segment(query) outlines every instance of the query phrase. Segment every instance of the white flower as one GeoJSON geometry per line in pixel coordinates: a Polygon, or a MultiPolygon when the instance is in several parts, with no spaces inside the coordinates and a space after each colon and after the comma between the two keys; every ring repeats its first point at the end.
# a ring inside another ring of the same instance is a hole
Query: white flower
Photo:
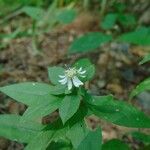
{"type": "Polygon", "coordinates": [[[71,90],[74,84],[75,87],[80,87],[78,86],[83,85],[83,82],[79,80],[78,76],[79,77],[83,77],[84,79],[85,75],[83,75],[87,72],[81,68],[83,67],[81,67],[77,70],[76,68],[70,68],[66,70],[65,71],[64,75],[59,75],[60,78],[62,78],[58,81],[63,85],[67,84],[68,88],[68,90],[71,90]]]}

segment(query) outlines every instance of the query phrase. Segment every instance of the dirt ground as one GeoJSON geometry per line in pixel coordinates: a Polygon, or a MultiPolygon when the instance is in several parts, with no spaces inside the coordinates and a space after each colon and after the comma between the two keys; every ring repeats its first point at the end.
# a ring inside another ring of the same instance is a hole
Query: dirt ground
{"type": "MultiPolygon", "coordinates": [[[[81,29],[82,20],[82,16],[80,19],[76,21],[72,24],[52,31],[48,33],[42,35],[38,38],[40,50],[39,53],[35,55],[32,49],[32,39],[28,37],[14,39],[10,41],[4,41],[8,42],[7,46],[0,51],[0,86],[3,86],[15,83],[30,81],[44,82],[49,83],[47,72],[47,67],[57,65],[63,66],[66,64],[70,64],[79,58],[87,57],[95,64],[96,70],[96,74],[94,79],[86,85],[93,93],[97,95],[114,94],[117,98],[125,101],[129,101],[129,94],[132,89],[142,80],[150,75],[150,69],[148,64],[141,66],[138,65],[139,59],[143,56],[148,52],[148,48],[146,47],[131,46],[131,45],[124,43],[117,43],[113,42],[106,45],[104,45],[93,52],[88,54],[81,54],[67,55],[67,50],[70,44],[74,38],[84,33],[84,32],[91,31],[91,26],[95,23],[94,20],[89,20],[83,31],[83,25],[81,29]]],[[[103,137],[104,141],[109,139],[116,138],[121,139],[127,143],[135,150],[143,146],[143,144],[130,137],[124,134],[134,129],[130,129],[117,126],[106,122],[99,119],[95,117],[91,117],[87,120],[93,128],[98,125],[102,126],[103,132],[103,137]]],[[[11,113],[18,114],[22,114],[27,107],[23,105],[11,100],[10,98],[0,93],[0,113],[3,114],[11,113]]],[[[19,150],[23,149],[23,145],[7,140],[3,138],[0,138],[0,150],[19,150]]],[[[145,105],[145,99],[147,92],[143,93],[145,94],[135,98],[132,103],[141,109],[146,113],[150,115],[149,103],[145,105]]],[[[96,28],[93,30],[96,31],[96,28]]]]}

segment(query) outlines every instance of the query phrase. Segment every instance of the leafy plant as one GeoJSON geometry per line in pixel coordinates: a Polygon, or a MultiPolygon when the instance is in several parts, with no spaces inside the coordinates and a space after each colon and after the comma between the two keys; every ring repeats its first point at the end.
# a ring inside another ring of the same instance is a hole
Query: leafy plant
{"type": "Polygon", "coordinates": [[[136,21],[135,16],[129,13],[126,13],[125,10],[126,6],[122,3],[116,3],[115,1],[113,8],[114,6],[115,11],[114,9],[115,13],[111,12],[106,14],[106,15],[100,24],[100,27],[105,30],[112,29],[113,29],[113,28],[116,24],[121,25],[122,25],[123,28],[132,27],[135,25],[136,25],[136,21]]]}
{"type": "Polygon", "coordinates": [[[76,16],[77,15],[75,10],[73,9],[60,9],[57,14],[56,16],[56,20],[60,22],[60,23],[67,24],[71,23],[75,18],[76,16]]]}
{"type": "MultiPolygon", "coordinates": [[[[24,3],[19,3],[21,6],[10,15],[6,16],[0,23],[1,24],[2,24],[10,19],[9,18],[20,15],[20,14],[24,14],[31,18],[32,22],[32,24],[31,29],[27,29],[26,31],[23,31],[27,33],[23,33],[19,30],[18,29],[14,32],[10,34],[3,35],[2,33],[0,36],[0,38],[3,38],[8,37],[9,39],[13,39],[19,36],[20,35],[25,36],[29,35],[32,36],[32,45],[33,51],[35,54],[39,53],[39,47],[38,36],[46,32],[49,32],[50,30],[51,29],[58,24],[68,24],[72,22],[76,17],[77,15],[77,11],[70,6],[70,7],[59,8],[57,5],[58,1],[49,2],[50,4],[47,9],[44,9],[39,2],[43,3],[41,0],[37,1],[37,5],[33,0],[34,4],[33,2],[34,5],[32,5],[27,1],[25,0],[24,3]],[[17,32],[18,31],[20,32],[17,32]]],[[[6,4],[8,3],[3,3],[6,4]]],[[[4,47],[3,45],[2,47],[4,47]]]]}
{"type": "Polygon", "coordinates": [[[150,45],[150,28],[146,27],[141,27],[132,32],[122,34],[118,39],[121,41],[130,43],[135,44],[146,46],[150,45]]]}
{"type": "MultiPolygon", "coordinates": [[[[150,90],[150,78],[148,78],[138,84],[135,89],[131,92],[130,97],[131,98],[132,98],[137,95],[145,91],[146,90],[150,90]]],[[[150,147],[150,145],[146,145],[149,144],[150,144],[150,135],[145,134],[140,132],[133,132],[129,133],[131,134],[133,138],[144,143],[146,146],[142,149],[144,150],[148,150],[150,147]]],[[[139,64],[141,65],[150,61],[150,56],[149,54],[147,55],[141,60],[139,64]]]]}
{"type": "MultiPolygon", "coordinates": [[[[146,90],[150,90],[150,78],[148,78],[146,79],[137,85],[135,89],[131,92],[130,96],[131,98],[145,91],[146,90]]],[[[142,64],[146,63],[150,61],[150,55],[149,54],[147,55],[143,58],[144,59],[140,61],[140,64],[142,64]]]]}
{"type": "Polygon", "coordinates": [[[41,18],[45,17],[44,16],[44,10],[43,9],[39,7],[38,9],[38,7],[30,6],[26,6],[22,8],[22,11],[32,18],[33,19],[38,21],[42,19],[41,18]]]}
{"type": "Polygon", "coordinates": [[[86,53],[84,52],[89,52],[97,48],[101,45],[110,41],[113,38],[109,35],[106,35],[102,33],[96,32],[91,32],[89,33],[88,33],[74,40],[70,47],[69,48],[69,53],[73,53],[82,52],[86,53]]]}
{"type": "MultiPolygon", "coordinates": [[[[68,50],[69,53],[87,53],[92,51],[104,44],[109,42],[113,40],[113,39],[112,35],[108,35],[103,33],[97,32],[90,32],[80,37],[75,39],[71,45],[68,50]]],[[[132,32],[125,33],[121,35],[116,38],[116,41],[123,42],[131,43],[132,44],[136,44],[140,45],[147,46],[150,44],[149,28],[145,27],[141,27],[132,32]]],[[[113,23],[115,22],[111,21],[115,19],[115,14],[109,14],[108,17],[109,18],[104,24],[106,23],[105,27],[108,29],[113,25],[115,24],[113,23]]],[[[146,56],[142,62],[141,60],[141,64],[149,60],[149,56],[146,56]]]]}
{"type": "Polygon", "coordinates": [[[38,150],[53,149],[57,150],[64,149],[71,150],[75,149],[78,150],[82,150],[86,147],[86,150],[99,150],[102,148],[103,150],[108,149],[109,145],[119,145],[118,147],[123,147],[127,149],[129,148],[118,140],[102,145],[102,136],[100,127],[94,130],[90,129],[86,121],[87,117],[93,114],[112,123],[122,126],[138,128],[150,128],[150,118],[145,115],[145,114],[134,107],[113,97],[112,95],[100,96],[95,96],[91,94],[88,90],[83,87],[84,83],[92,79],[94,75],[95,69],[93,64],[87,59],[81,59],[71,66],[66,69],[59,67],[49,67],[48,72],[49,78],[52,85],[43,83],[29,82],[22,83],[5,86],[0,88],[0,91],[17,101],[26,104],[28,107],[22,116],[16,115],[0,115],[0,136],[23,143],[27,144],[24,150],[38,150]],[[53,113],[51,112],[58,111],[59,113],[58,119],[52,123],[42,124],[42,118],[47,115],[53,113]]]}
{"type": "MultiPolygon", "coordinates": [[[[82,36],[75,39],[71,45],[68,50],[69,53],[87,53],[92,51],[104,44],[109,42],[113,40],[118,40],[122,42],[127,42],[137,44],[141,44],[143,40],[143,43],[148,43],[148,38],[147,40],[148,32],[146,31],[140,31],[146,33],[141,37],[137,36],[137,38],[134,37],[137,35],[133,35],[129,33],[125,33],[116,37],[116,39],[114,39],[113,35],[109,33],[110,34],[106,34],[99,32],[92,32],[86,33],[82,36]]],[[[106,13],[106,14],[103,18],[104,11],[107,4],[108,3],[107,0],[103,0],[101,1],[102,7],[101,14],[100,27],[106,31],[107,30],[113,29],[115,26],[115,25],[119,25],[120,28],[127,29],[131,29],[136,26],[136,21],[135,16],[129,13],[126,13],[125,10],[126,6],[122,3],[115,2],[113,6],[114,10],[114,12],[106,13]]],[[[144,29],[142,30],[146,30],[148,29],[144,29]]]]}
{"type": "Polygon", "coordinates": [[[101,24],[101,27],[106,30],[108,29],[112,29],[116,23],[117,18],[117,14],[113,13],[108,13],[110,14],[107,14],[101,24]]]}

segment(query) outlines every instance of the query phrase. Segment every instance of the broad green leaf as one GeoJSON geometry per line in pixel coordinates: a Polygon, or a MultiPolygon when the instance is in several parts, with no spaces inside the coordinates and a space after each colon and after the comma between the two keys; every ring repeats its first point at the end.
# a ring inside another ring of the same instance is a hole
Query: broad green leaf
{"type": "Polygon", "coordinates": [[[139,84],[137,86],[131,93],[130,97],[132,98],[137,95],[145,91],[146,90],[150,90],[150,78],[146,79],[139,84]]]}
{"type": "Polygon", "coordinates": [[[44,10],[41,8],[36,7],[32,6],[26,6],[22,8],[23,9],[21,10],[33,19],[39,21],[42,19],[43,19],[44,15],[44,10]]]}
{"type": "Polygon", "coordinates": [[[116,22],[117,18],[117,14],[113,13],[109,13],[111,14],[107,14],[104,19],[101,23],[101,27],[106,30],[108,29],[112,29],[114,26],[116,22]]]}
{"type": "Polygon", "coordinates": [[[55,96],[51,96],[50,99],[44,100],[46,101],[41,101],[38,105],[32,106],[27,109],[23,115],[22,120],[22,121],[25,120],[32,120],[40,122],[42,117],[43,117],[53,112],[57,109],[58,109],[61,103],[61,98],[55,96]]]}
{"type": "Polygon", "coordinates": [[[80,69],[78,68],[83,67],[81,68],[87,72],[83,75],[87,76],[84,78],[81,77],[80,80],[84,82],[88,80],[92,79],[95,73],[95,68],[93,64],[91,63],[89,59],[81,59],[75,63],[74,66],[77,68],[75,69],[80,69]]]}
{"type": "Polygon", "coordinates": [[[79,107],[80,103],[81,97],[77,95],[66,95],[64,99],[62,101],[59,109],[59,113],[63,123],[64,123],[74,115],[77,111],[79,107]]]}
{"type": "Polygon", "coordinates": [[[117,150],[115,149],[122,150],[131,150],[128,146],[128,145],[121,141],[117,139],[113,139],[109,141],[108,141],[102,145],[102,150],[117,150]]]}
{"type": "Polygon", "coordinates": [[[121,24],[126,27],[128,27],[136,25],[136,20],[134,16],[130,14],[121,14],[123,13],[117,15],[119,16],[117,18],[120,23],[121,24]]]}
{"type": "Polygon", "coordinates": [[[51,142],[47,149],[45,150],[73,150],[72,145],[69,144],[64,142],[65,141],[59,141],[57,142],[51,142]]]}
{"type": "MultiPolygon", "coordinates": [[[[70,135],[74,135],[73,136],[77,134],[77,135],[79,134],[85,136],[84,135],[84,130],[83,126],[85,126],[84,121],[83,123],[84,118],[87,114],[87,107],[84,105],[82,105],[71,119],[63,126],[61,119],[59,119],[53,123],[52,124],[48,124],[46,128],[44,129],[45,131],[49,130],[58,131],[57,134],[56,132],[54,137],[53,135],[53,141],[58,142],[60,142],[60,138],[64,142],[69,144],[71,142],[66,141],[66,136],[69,137],[74,141],[73,143],[79,145],[82,140],[82,136],[81,137],[75,136],[75,138],[74,138],[70,135]],[[78,131],[77,127],[82,127],[81,131],[80,128],[78,131]],[[80,130],[82,133],[80,134],[80,130]]],[[[70,141],[69,139],[71,139],[69,138],[67,138],[70,141]]],[[[71,150],[73,150],[72,148],[71,150]]]]}
{"type": "Polygon", "coordinates": [[[66,132],[68,131],[69,127],[68,125],[63,125],[62,120],[61,122],[61,118],[58,118],[57,120],[52,123],[47,125],[43,130],[44,131],[53,131],[54,133],[52,139],[52,141],[56,142],[60,140],[66,141],[66,132]]]}
{"type": "Polygon", "coordinates": [[[74,40],[69,49],[69,53],[85,52],[93,51],[93,50],[97,48],[101,45],[105,43],[110,41],[113,38],[109,35],[106,35],[102,33],[96,32],[90,32],[92,33],[88,33],[74,40]]]}
{"type": "Polygon", "coordinates": [[[61,122],[59,121],[57,121],[49,125],[46,125],[48,126],[36,136],[33,139],[27,146],[25,149],[26,150],[46,150],[50,143],[53,142],[59,142],[60,139],[64,141],[65,141],[65,138],[66,132],[68,129],[67,127],[63,127],[61,122]]]}
{"type": "Polygon", "coordinates": [[[81,143],[86,137],[88,135],[89,131],[86,127],[84,123],[85,122],[80,122],[82,121],[78,122],[71,127],[66,134],[67,136],[71,141],[74,148],[77,149],[81,143]]]}
{"type": "Polygon", "coordinates": [[[53,86],[50,91],[51,94],[54,95],[60,95],[65,93],[66,91],[66,86],[60,84],[60,85],[53,86]]]}
{"type": "MultiPolygon", "coordinates": [[[[43,130],[43,131],[52,130],[58,130],[63,128],[64,127],[62,122],[61,119],[62,118],[58,118],[57,120],[49,124],[47,124],[43,130]]],[[[66,126],[66,125],[65,124],[65,126],[66,126]]]]}
{"type": "Polygon", "coordinates": [[[62,23],[67,24],[71,23],[75,18],[76,16],[77,15],[75,10],[71,9],[63,9],[58,11],[56,16],[56,20],[62,23]]]}
{"type": "Polygon", "coordinates": [[[60,67],[49,67],[48,69],[48,73],[50,81],[55,85],[60,85],[60,81],[59,83],[60,78],[59,75],[64,75],[64,70],[65,72],[64,68],[60,67]]]}
{"type": "Polygon", "coordinates": [[[32,122],[34,121],[21,122],[21,116],[13,115],[0,115],[0,136],[7,138],[11,140],[18,141],[18,142],[27,143],[31,141],[39,132],[44,126],[41,125],[37,123],[32,122]]]}
{"type": "Polygon", "coordinates": [[[55,130],[54,131],[53,137],[52,137],[51,141],[55,142],[59,142],[57,143],[61,142],[65,144],[67,145],[65,146],[70,145],[70,140],[66,138],[66,132],[68,131],[68,127],[62,127],[62,128],[55,130]]]}
{"type": "Polygon", "coordinates": [[[141,60],[139,64],[141,65],[142,64],[146,63],[150,61],[150,54],[146,55],[143,59],[144,60],[141,60]]]}
{"type": "Polygon", "coordinates": [[[54,131],[43,131],[41,132],[31,140],[31,141],[25,148],[25,150],[46,150],[46,149],[51,141],[54,133],[54,131]]]}
{"type": "Polygon", "coordinates": [[[150,28],[142,27],[132,32],[127,33],[123,34],[118,38],[120,41],[127,42],[134,44],[136,44],[146,46],[150,45],[150,28]]]}
{"type": "Polygon", "coordinates": [[[146,144],[149,143],[150,143],[150,135],[139,132],[132,132],[131,134],[133,138],[142,142],[146,144]]]}
{"type": "Polygon", "coordinates": [[[91,106],[89,106],[93,113],[97,116],[115,124],[122,126],[140,128],[150,128],[150,118],[145,115],[145,114],[134,107],[133,106],[121,101],[117,100],[116,100],[111,96],[98,96],[96,97],[92,97],[91,106]]]}
{"type": "Polygon", "coordinates": [[[4,93],[10,97],[14,99],[19,102],[23,103],[30,106],[36,106],[34,105],[38,106],[41,101],[46,101],[50,99],[51,99],[51,95],[50,92],[52,88],[50,85],[42,83],[28,82],[24,83],[15,84],[3,87],[0,88],[0,91],[4,93]]]}
{"type": "Polygon", "coordinates": [[[78,148],[76,149],[79,150],[101,150],[102,137],[101,133],[101,129],[99,128],[94,131],[89,131],[89,132],[82,142],[80,144],[78,148]]]}
{"type": "Polygon", "coordinates": [[[82,103],[82,106],[81,104],[78,110],[73,116],[73,117],[68,120],[66,124],[71,128],[73,126],[77,123],[83,121],[86,116],[88,116],[88,108],[86,104],[82,103]]]}

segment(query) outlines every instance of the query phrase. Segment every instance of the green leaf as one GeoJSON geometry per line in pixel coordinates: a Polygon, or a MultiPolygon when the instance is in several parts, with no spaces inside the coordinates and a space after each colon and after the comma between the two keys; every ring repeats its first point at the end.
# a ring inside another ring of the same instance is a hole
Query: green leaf
{"type": "Polygon", "coordinates": [[[97,130],[93,131],[89,131],[89,132],[82,142],[80,144],[78,148],[76,149],[79,150],[101,150],[102,137],[101,133],[101,129],[99,127],[97,130]]]}
{"type": "Polygon", "coordinates": [[[46,149],[51,141],[52,137],[53,137],[54,131],[43,131],[41,132],[31,140],[31,141],[25,148],[25,150],[46,150],[46,149]]]}
{"type": "Polygon", "coordinates": [[[63,142],[65,141],[61,141],[57,142],[51,142],[47,149],[45,150],[73,150],[71,145],[68,145],[70,144],[63,142]]]}
{"type": "Polygon", "coordinates": [[[113,139],[109,141],[108,141],[102,145],[102,150],[116,150],[116,148],[119,150],[131,150],[128,146],[128,145],[121,141],[117,139],[113,139]]]}
{"type": "Polygon", "coordinates": [[[89,106],[89,107],[95,115],[108,121],[118,125],[127,127],[144,128],[150,128],[150,118],[145,115],[145,114],[134,107],[124,102],[117,100],[116,100],[111,96],[98,96],[96,97],[92,97],[92,101],[90,102],[91,106],[89,106]]]}
{"type": "Polygon", "coordinates": [[[39,104],[28,108],[23,115],[22,120],[22,121],[27,120],[32,120],[40,122],[42,118],[43,117],[47,115],[52,113],[53,112],[57,109],[58,109],[61,103],[61,98],[54,96],[48,97],[51,98],[44,101],[41,101],[39,104]]]}
{"type": "Polygon", "coordinates": [[[113,38],[109,35],[106,35],[102,33],[96,32],[90,32],[92,33],[88,33],[74,40],[69,49],[69,53],[85,52],[93,51],[93,50],[97,48],[101,45],[105,43],[110,41],[113,38]]]}
{"type": "Polygon", "coordinates": [[[42,19],[43,19],[44,15],[44,10],[41,8],[36,7],[32,6],[26,6],[22,8],[23,9],[21,10],[33,19],[39,21],[42,19]]]}
{"type": "Polygon", "coordinates": [[[150,54],[146,55],[143,59],[144,60],[141,60],[139,64],[141,65],[142,64],[146,63],[150,61],[150,54]]]}
{"type": "Polygon", "coordinates": [[[116,22],[117,18],[117,14],[113,13],[109,13],[111,14],[107,14],[104,19],[101,23],[101,27],[106,30],[111,29],[113,28],[116,22]]]}
{"type": "Polygon", "coordinates": [[[84,103],[82,103],[82,106],[81,104],[78,110],[73,116],[73,117],[68,120],[66,124],[69,125],[70,128],[76,124],[76,123],[81,122],[83,121],[86,116],[88,116],[88,108],[86,104],[84,103]]]}
{"type": "Polygon", "coordinates": [[[145,134],[140,132],[132,132],[131,134],[133,138],[142,142],[146,144],[149,143],[150,143],[150,135],[145,134]]]}
{"type": "Polygon", "coordinates": [[[90,150],[100,150],[101,148],[101,139],[102,141],[101,131],[102,130],[98,129],[94,131],[89,130],[86,126],[83,120],[82,121],[78,121],[78,122],[72,125],[66,134],[67,136],[71,141],[74,148],[74,149],[81,150],[85,150],[83,149],[90,150]]]}
{"type": "Polygon", "coordinates": [[[65,93],[66,91],[66,86],[62,85],[55,85],[57,86],[53,86],[51,89],[50,93],[53,95],[60,95],[65,93]]]}
{"type": "Polygon", "coordinates": [[[59,113],[63,123],[64,123],[74,115],[79,107],[80,103],[81,97],[77,95],[67,95],[69,96],[65,96],[65,97],[62,101],[61,105],[59,109],[59,113]]]}
{"type": "Polygon", "coordinates": [[[142,27],[132,32],[126,33],[121,35],[118,39],[121,41],[130,43],[135,44],[146,46],[150,45],[150,28],[142,27]]]}
{"type": "Polygon", "coordinates": [[[75,10],[71,9],[63,9],[58,11],[56,16],[56,20],[62,23],[67,24],[71,23],[75,18],[76,16],[77,15],[75,10]]]}
{"type": "Polygon", "coordinates": [[[7,138],[11,140],[18,141],[18,142],[27,143],[31,141],[32,139],[33,138],[38,134],[41,129],[42,131],[43,126],[37,123],[35,123],[32,121],[25,122],[21,122],[21,116],[13,115],[0,115],[0,136],[7,138]]]}
{"type": "Polygon", "coordinates": [[[39,103],[42,101],[46,101],[50,99],[51,97],[50,90],[51,92],[52,87],[50,85],[42,83],[28,82],[24,83],[15,84],[3,87],[0,88],[0,91],[4,93],[10,97],[14,99],[19,102],[23,103],[30,106],[36,106],[34,105],[38,106],[38,102],[39,103]]]}
{"type": "Polygon", "coordinates": [[[118,20],[123,26],[128,27],[136,25],[136,20],[134,16],[130,14],[121,14],[123,13],[119,14],[117,18],[118,18],[118,20]]]}
{"type": "Polygon", "coordinates": [[[130,98],[132,98],[137,95],[145,91],[146,90],[150,90],[150,78],[149,78],[147,79],[146,79],[139,84],[137,86],[131,93],[130,96],[130,98]]]}
{"type": "Polygon", "coordinates": [[[58,120],[51,124],[47,125],[48,126],[36,136],[31,141],[27,146],[25,149],[26,150],[46,150],[50,143],[53,142],[59,142],[60,140],[65,141],[67,140],[65,138],[66,132],[68,129],[68,127],[63,127],[61,122],[58,120]]]}
{"type": "Polygon", "coordinates": [[[84,82],[89,80],[92,79],[95,73],[95,68],[93,64],[91,63],[89,59],[81,59],[75,63],[74,66],[77,68],[75,69],[80,69],[78,68],[83,67],[81,68],[87,72],[83,75],[87,76],[84,78],[81,77],[80,80],[84,82]]]}
{"type": "Polygon", "coordinates": [[[79,121],[81,122],[78,122],[71,127],[66,134],[67,136],[71,141],[74,148],[77,149],[82,141],[85,139],[89,132],[89,131],[86,127],[83,121],[79,121]]]}
{"type": "Polygon", "coordinates": [[[48,69],[48,73],[50,81],[55,85],[60,85],[60,82],[58,82],[60,79],[59,75],[64,75],[64,70],[65,72],[64,68],[60,67],[49,67],[48,69]]]}

